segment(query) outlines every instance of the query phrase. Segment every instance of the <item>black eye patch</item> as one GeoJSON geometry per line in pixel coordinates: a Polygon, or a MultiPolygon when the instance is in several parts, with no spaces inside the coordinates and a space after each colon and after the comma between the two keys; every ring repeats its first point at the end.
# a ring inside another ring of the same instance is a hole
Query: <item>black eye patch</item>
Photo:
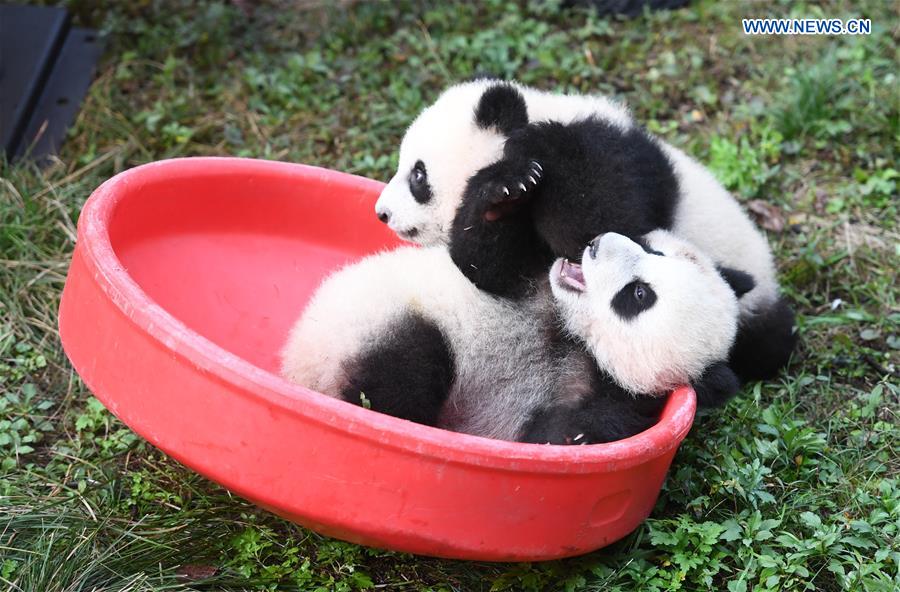
{"type": "Polygon", "coordinates": [[[649,285],[640,280],[634,280],[623,287],[613,298],[611,302],[611,307],[622,319],[627,320],[634,318],[643,312],[651,308],[657,300],[657,295],[649,285]]]}
{"type": "Polygon", "coordinates": [[[660,256],[666,256],[662,252],[652,249],[647,241],[643,238],[639,238],[634,240],[637,244],[641,246],[644,251],[649,254],[660,256]]]}
{"type": "Polygon", "coordinates": [[[429,202],[433,196],[431,187],[428,181],[428,177],[426,168],[423,162],[420,160],[415,163],[409,174],[408,181],[410,191],[416,201],[421,204],[425,204],[429,202]]]}

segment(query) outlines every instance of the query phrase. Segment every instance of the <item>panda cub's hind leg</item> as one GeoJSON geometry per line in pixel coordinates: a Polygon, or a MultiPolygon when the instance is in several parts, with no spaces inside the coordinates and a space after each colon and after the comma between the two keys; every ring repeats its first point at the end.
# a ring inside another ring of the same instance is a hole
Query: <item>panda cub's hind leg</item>
{"type": "Polygon", "coordinates": [[[382,413],[423,424],[435,426],[455,377],[453,350],[438,326],[418,313],[405,313],[371,346],[344,364],[348,384],[342,389],[342,399],[382,413]]]}

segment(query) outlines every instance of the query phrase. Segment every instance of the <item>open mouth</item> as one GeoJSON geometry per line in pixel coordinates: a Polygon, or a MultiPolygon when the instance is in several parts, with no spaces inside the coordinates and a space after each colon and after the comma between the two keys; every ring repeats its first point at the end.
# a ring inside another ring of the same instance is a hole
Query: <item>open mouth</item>
{"type": "Polygon", "coordinates": [[[586,291],[586,285],[583,273],[582,266],[576,263],[572,263],[567,259],[562,259],[559,265],[558,278],[559,285],[565,289],[580,293],[586,291]]]}

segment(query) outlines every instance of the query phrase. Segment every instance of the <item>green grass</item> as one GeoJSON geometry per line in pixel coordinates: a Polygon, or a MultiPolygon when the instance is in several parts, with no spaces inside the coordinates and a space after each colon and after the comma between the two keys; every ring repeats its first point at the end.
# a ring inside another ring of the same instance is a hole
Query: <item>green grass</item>
{"type": "Polygon", "coordinates": [[[136,3],[69,1],[78,21],[109,32],[109,51],[61,155],[47,167],[2,165],[0,184],[0,588],[14,591],[236,589],[362,590],[366,589],[449,590],[895,590],[900,583],[900,441],[898,363],[900,309],[895,279],[900,253],[897,226],[900,132],[898,124],[897,13],[888,2],[774,3],[696,2],[690,10],[623,21],[555,10],[545,2],[427,3],[348,3],[339,9],[283,0],[231,3],[148,0],[136,3]],[[413,116],[444,86],[479,71],[497,72],[549,89],[604,92],[624,98],[649,128],[708,164],[741,200],[784,225],[770,234],[786,291],[797,305],[802,343],[788,370],[777,380],[751,386],[722,412],[699,418],[677,456],[652,518],[623,541],[584,557],[540,564],[472,564],[383,552],[327,539],[274,517],[186,470],[140,440],[92,399],[61,353],[54,322],[81,204],[101,181],[129,167],[160,158],[187,155],[238,155],[303,162],[388,179],[400,137],[413,116]],[[756,16],[871,17],[874,34],[862,37],[744,37],[739,18],[756,16]],[[239,5],[255,7],[248,18],[239,5]]]}

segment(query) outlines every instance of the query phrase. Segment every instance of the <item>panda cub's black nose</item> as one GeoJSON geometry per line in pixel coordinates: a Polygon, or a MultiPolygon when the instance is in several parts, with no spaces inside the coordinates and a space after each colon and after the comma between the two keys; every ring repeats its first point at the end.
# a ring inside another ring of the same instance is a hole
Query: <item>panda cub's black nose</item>
{"type": "Polygon", "coordinates": [[[376,213],[379,220],[383,223],[388,223],[390,219],[390,211],[388,210],[384,210],[376,213]]]}

